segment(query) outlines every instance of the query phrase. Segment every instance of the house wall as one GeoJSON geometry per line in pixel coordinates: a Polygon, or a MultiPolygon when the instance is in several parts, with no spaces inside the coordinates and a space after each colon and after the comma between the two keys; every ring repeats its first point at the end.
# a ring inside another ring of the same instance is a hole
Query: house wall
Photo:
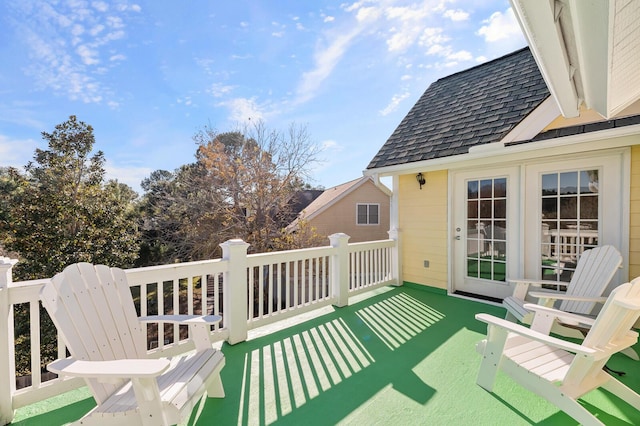
{"type": "Polygon", "coordinates": [[[448,171],[442,171],[424,173],[426,184],[420,189],[414,174],[399,176],[399,222],[402,258],[403,281],[439,288],[446,289],[448,280],[448,265],[447,258],[448,254],[447,233],[448,203],[447,199],[448,189],[448,171]],[[425,268],[424,263],[425,259],[429,261],[429,266],[425,268]]]}
{"type": "MultiPolygon", "coordinates": [[[[447,289],[449,269],[447,257],[449,253],[448,240],[448,171],[442,170],[423,174],[427,180],[421,191],[413,174],[399,176],[399,226],[401,233],[401,244],[403,281],[439,288],[447,289]],[[424,267],[424,260],[429,260],[429,268],[424,267]]],[[[621,279],[631,279],[640,276],[640,145],[632,145],[631,149],[629,203],[629,253],[622,253],[628,260],[628,273],[621,279]]]]}
{"type": "Polygon", "coordinates": [[[321,213],[309,220],[309,225],[315,228],[317,233],[326,236],[340,232],[347,234],[351,237],[349,243],[388,239],[390,226],[390,197],[381,190],[371,181],[367,181],[358,188],[341,199],[321,213]],[[356,204],[379,204],[379,225],[356,225],[356,204]]]}

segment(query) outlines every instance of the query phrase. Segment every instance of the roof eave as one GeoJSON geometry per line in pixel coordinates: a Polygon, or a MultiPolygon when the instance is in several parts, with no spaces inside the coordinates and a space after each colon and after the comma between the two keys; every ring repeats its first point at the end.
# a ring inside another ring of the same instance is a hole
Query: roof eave
{"type": "Polygon", "coordinates": [[[576,68],[570,64],[566,45],[559,24],[559,15],[557,2],[551,1],[539,1],[533,2],[526,0],[511,0],[512,7],[542,75],[562,114],[566,117],[578,117],[580,101],[574,79],[576,68]]]}
{"type": "MultiPolygon", "coordinates": [[[[552,155],[552,149],[566,147],[581,144],[597,142],[608,139],[607,148],[615,148],[621,146],[628,146],[627,136],[635,136],[640,134],[640,124],[616,128],[542,140],[528,143],[506,146],[504,141],[483,145],[464,154],[428,160],[370,169],[365,170],[364,175],[386,177],[456,168],[472,162],[485,161],[496,162],[500,156],[506,156],[526,153],[530,155],[535,152],[540,152],[542,156],[552,155]],[[612,142],[613,138],[619,141],[619,146],[612,142]]],[[[596,149],[602,149],[601,145],[596,149]]]]}

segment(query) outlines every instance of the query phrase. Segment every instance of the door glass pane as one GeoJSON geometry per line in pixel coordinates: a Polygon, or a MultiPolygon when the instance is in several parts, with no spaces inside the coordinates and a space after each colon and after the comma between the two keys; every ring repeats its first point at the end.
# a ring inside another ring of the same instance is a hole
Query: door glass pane
{"type": "Polygon", "coordinates": [[[598,245],[599,211],[598,184],[598,170],[578,170],[568,172],[543,174],[541,180],[542,189],[541,212],[541,258],[542,278],[569,282],[581,253],[598,245]]]}
{"type": "Polygon", "coordinates": [[[507,202],[507,178],[502,178],[474,180],[467,181],[467,272],[468,277],[497,281],[505,281],[507,228],[506,214],[507,202]]]}

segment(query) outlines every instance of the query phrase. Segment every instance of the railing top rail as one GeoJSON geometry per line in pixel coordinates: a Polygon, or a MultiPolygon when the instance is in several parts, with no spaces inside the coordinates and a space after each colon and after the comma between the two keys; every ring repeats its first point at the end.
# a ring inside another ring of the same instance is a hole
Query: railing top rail
{"type": "Polygon", "coordinates": [[[364,248],[369,248],[369,247],[373,248],[378,247],[392,247],[396,244],[395,240],[388,239],[386,240],[380,240],[370,241],[351,243],[348,245],[350,250],[356,250],[364,248]]]}
{"type": "Polygon", "coordinates": [[[323,247],[297,250],[272,252],[266,253],[252,254],[247,256],[249,266],[255,266],[265,264],[292,261],[316,257],[329,256],[333,254],[335,250],[335,248],[328,246],[323,247]]]}
{"type": "Polygon", "coordinates": [[[23,288],[28,287],[37,286],[41,287],[51,281],[51,278],[45,278],[41,279],[29,280],[14,282],[10,283],[8,287],[11,288],[23,288]]]}

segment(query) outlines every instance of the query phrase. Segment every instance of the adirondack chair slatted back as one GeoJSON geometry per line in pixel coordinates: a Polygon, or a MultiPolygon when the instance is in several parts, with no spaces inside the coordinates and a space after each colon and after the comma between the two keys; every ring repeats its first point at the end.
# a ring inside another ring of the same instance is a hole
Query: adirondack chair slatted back
{"type": "Polygon", "coordinates": [[[640,315],[640,277],[630,282],[617,287],[612,292],[585,338],[583,345],[590,347],[603,349],[609,347],[615,347],[629,338],[630,331],[640,315]]]}
{"type": "MultiPolygon", "coordinates": [[[[78,263],[70,266],[53,278],[51,283],[45,286],[41,293],[41,301],[48,312],[73,357],[82,360],[110,360],[128,358],[147,358],[143,331],[139,323],[131,294],[124,271],[102,265],[93,265],[86,263],[78,263]]],[[[90,381],[89,385],[96,400],[100,403],[114,391],[123,382],[107,384],[90,381]]]]}
{"type": "MultiPolygon", "coordinates": [[[[576,296],[585,296],[590,297],[603,295],[602,294],[622,263],[622,256],[614,246],[607,245],[594,248],[586,251],[582,253],[570,282],[567,287],[567,295],[576,296]]],[[[584,314],[590,314],[593,310],[595,306],[594,302],[563,301],[558,308],[563,311],[584,314]]]]}

